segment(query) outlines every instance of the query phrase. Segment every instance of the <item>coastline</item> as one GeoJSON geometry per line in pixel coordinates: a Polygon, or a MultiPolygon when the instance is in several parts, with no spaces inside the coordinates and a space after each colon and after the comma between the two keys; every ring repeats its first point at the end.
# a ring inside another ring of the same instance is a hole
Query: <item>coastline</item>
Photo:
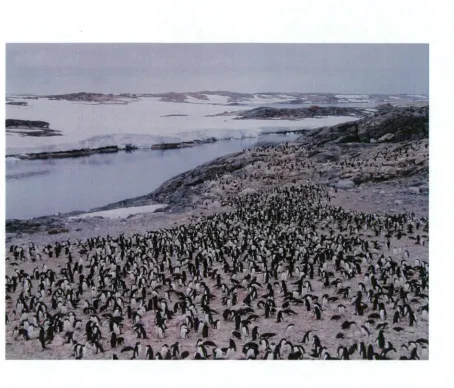
{"type": "MultiPolygon", "coordinates": [[[[123,147],[115,145],[111,145],[97,148],[89,148],[73,149],[61,151],[54,151],[17,154],[12,154],[6,155],[6,158],[15,158],[23,160],[55,159],[68,158],[74,158],[88,156],[96,154],[123,152],[131,152],[140,148],[133,144],[129,144],[123,147]]],[[[189,141],[175,142],[168,142],[153,144],[146,149],[154,150],[158,150],[162,151],[200,146],[200,145],[232,140],[229,138],[219,138],[211,137],[206,139],[189,141]]],[[[294,134],[310,132],[310,129],[289,129],[287,130],[271,131],[264,132],[258,135],[260,136],[294,134]]]]}
{"type": "MultiPolygon", "coordinates": [[[[297,178],[332,187],[342,180],[352,182],[336,193],[339,198],[352,200],[356,203],[364,203],[364,191],[372,191],[368,194],[371,208],[375,211],[390,209],[394,212],[410,210],[416,212],[426,200],[428,193],[428,182],[417,178],[422,174],[428,178],[428,139],[422,139],[422,150],[416,167],[410,164],[406,168],[398,167],[405,163],[402,159],[394,166],[377,166],[359,177],[357,169],[341,174],[338,167],[332,161],[363,155],[366,159],[372,151],[379,149],[400,149],[411,144],[411,140],[394,143],[390,139],[376,143],[361,141],[355,134],[356,142],[350,142],[352,128],[357,131],[363,122],[370,126],[370,120],[381,120],[388,131],[394,129],[379,115],[377,119],[366,118],[359,121],[311,130],[291,145],[298,149],[293,156],[299,158],[304,157],[310,161],[304,174],[295,176],[290,172],[284,180],[282,176],[272,179],[273,171],[257,170],[257,166],[269,164],[273,159],[273,152],[278,153],[279,145],[258,148],[259,150],[246,150],[218,158],[169,179],[154,191],[145,195],[119,201],[85,211],[77,211],[63,214],[38,217],[28,220],[7,219],[6,224],[7,240],[12,241],[18,233],[46,234],[49,229],[59,228],[72,230],[96,223],[93,219],[69,221],[69,217],[121,208],[163,204],[168,206],[154,213],[142,214],[130,217],[126,220],[108,221],[125,226],[131,219],[148,217],[153,220],[157,214],[178,215],[182,216],[189,211],[203,212],[214,208],[219,210],[223,208],[220,204],[223,195],[213,193],[213,187],[218,186],[221,177],[248,174],[253,171],[267,181],[278,181],[273,184],[286,184],[297,178]],[[412,187],[423,187],[420,189],[407,191],[412,187]],[[387,190],[389,197],[383,195],[387,190]],[[413,204],[415,198],[419,199],[413,204]]],[[[249,189],[262,191],[275,186],[251,181],[249,189]]],[[[408,110],[400,110],[396,118],[391,113],[391,118],[401,124],[402,114],[408,110]]],[[[120,148],[110,147],[103,147],[100,152],[119,152],[120,148]]],[[[161,150],[180,147],[164,145],[161,150]]],[[[191,146],[196,146],[202,142],[190,142],[191,146]]],[[[423,216],[427,215],[428,210],[424,206],[423,216]]],[[[236,190],[235,195],[241,195],[241,191],[236,190]]],[[[374,132],[380,131],[373,124],[374,132]]],[[[80,156],[90,155],[90,149],[85,154],[80,156]]],[[[211,138],[206,142],[214,142],[211,138]]]]}
{"type": "MultiPolygon", "coordinates": [[[[6,220],[6,235],[8,243],[18,244],[30,240],[54,241],[58,238],[85,238],[89,236],[139,232],[143,233],[151,228],[163,228],[186,222],[192,218],[229,210],[229,206],[221,200],[227,194],[235,196],[244,195],[248,192],[262,192],[281,185],[290,184],[295,178],[309,183],[322,184],[330,189],[334,204],[355,210],[383,214],[399,214],[405,212],[412,212],[423,217],[428,217],[428,177],[398,175],[407,170],[387,170],[388,179],[369,180],[357,185],[351,180],[352,186],[342,187],[338,185],[351,176],[351,171],[346,171],[341,175],[338,168],[331,164],[325,153],[335,151],[304,152],[311,162],[301,175],[288,174],[285,180],[276,179],[276,172],[265,172],[264,168],[269,163],[270,155],[281,146],[276,145],[261,148],[262,152],[255,150],[239,152],[221,157],[169,179],[153,192],[145,195],[127,199],[92,209],[88,212],[78,211],[63,214],[38,217],[28,220],[6,220]],[[69,219],[84,214],[145,205],[164,204],[168,206],[153,213],[143,213],[117,220],[101,218],[69,219]],[[257,179],[249,181],[247,187],[229,187],[230,194],[227,190],[225,181],[245,174],[255,175],[257,179]],[[48,231],[56,228],[69,231],[56,236],[49,235],[48,231]]],[[[336,149],[343,157],[360,153],[368,154],[370,151],[387,145],[361,146],[348,144],[336,149]]],[[[289,146],[301,147],[301,143],[290,143],[289,146]]],[[[428,163],[428,158],[424,158],[424,163],[428,163]]],[[[428,142],[423,140],[423,147],[428,142]]]]}

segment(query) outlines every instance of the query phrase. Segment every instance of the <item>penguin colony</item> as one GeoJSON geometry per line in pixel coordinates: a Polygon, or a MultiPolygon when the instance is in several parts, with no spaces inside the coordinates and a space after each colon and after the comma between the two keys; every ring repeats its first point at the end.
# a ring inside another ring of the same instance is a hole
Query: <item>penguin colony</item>
{"type": "MultiPolygon", "coordinates": [[[[6,261],[6,352],[8,359],[12,348],[17,358],[106,359],[190,359],[341,360],[364,359],[373,360],[400,359],[415,360],[428,358],[429,265],[427,261],[429,219],[410,213],[395,215],[369,214],[330,205],[331,190],[324,186],[293,182],[242,196],[225,194],[221,201],[232,210],[207,216],[180,226],[140,234],[97,237],[80,240],[68,240],[42,246],[32,243],[27,246],[8,246],[6,261]]],[[[256,149],[247,152],[281,153],[286,156],[293,146],[283,145],[272,150],[256,149]]],[[[235,179],[244,182],[251,179],[252,173],[235,179]]],[[[312,163],[294,159],[285,163],[312,163]]]]}

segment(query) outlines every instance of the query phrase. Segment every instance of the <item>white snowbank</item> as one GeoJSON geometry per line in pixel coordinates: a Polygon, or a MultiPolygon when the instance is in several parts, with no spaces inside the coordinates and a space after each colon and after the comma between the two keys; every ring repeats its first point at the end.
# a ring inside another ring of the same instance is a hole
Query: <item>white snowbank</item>
{"type": "Polygon", "coordinates": [[[287,101],[295,98],[290,96],[284,95],[272,95],[260,94],[258,95],[254,95],[254,99],[249,99],[245,101],[242,102],[244,102],[252,104],[267,104],[281,102],[287,101]]]}
{"type": "Polygon", "coordinates": [[[167,207],[169,205],[161,204],[157,204],[155,205],[151,205],[136,207],[121,208],[110,210],[83,214],[76,216],[69,217],[68,219],[84,219],[90,217],[99,217],[115,219],[118,218],[125,218],[132,215],[143,213],[150,213],[154,212],[158,209],[167,207]]]}
{"type": "Polygon", "coordinates": [[[403,98],[396,96],[389,96],[389,99],[396,100],[400,100],[403,98]]]}
{"type": "Polygon", "coordinates": [[[368,99],[364,99],[352,98],[348,98],[348,102],[355,103],[367,103],[372,102],[368,99]]]}
{"type": "Polygon", "coordinates": [[[185,101],[191,103],[196,104],[228,104],[230,99],[226,96],[214,95],[207,95],[203,94],[208,98],[208,100],[204,100],[192,97],[193,96],[187,96],[185,101]]]}
{"type": "Polygon", "coordinates": [[[369,95],[358,95],[350,94],[352,95],[346,94],[338,94],[340,95],[335,95],[336,98],[344,98],[349,100],[354,99],[360,99],[369,98],[369,95]]]}
{"type": "Polygon", "coordinates": [[[209,94],[211,95],[205,95],[209,98],[209,102],[211,103],[222,104],[227,104],[231,101],[229,101],[229,97],[225,96],[217,95],[213,95],[209,94]]]}
{"type": "Polygon", "coordinates": [[[213,115],[227,111],[238,111],[250,108],[242,106],[221,107],[209,104],[180,104],[160,101],[156,98],[145,98],[124,105],[114,104],[87,104],[43,99],[29,100],[29,106],[25,107],[10,105],[6,107],[6,118],[29,120],[42,120],[50,123],[50,128],[62,131],[62,136],[44,137],[23,136],[19,134],[6,135],[6,155],[34,152],[58,151],[85,148],[95,148],[115,145],[122,147],[130,143],[140,148],[147,148],[157,143],[202,140],[214,137],[218,139],[238,138],[256,138],[261,133],[279,130],[298,129],[311,129],[319,126],[332,125],[357,119],[350,117],[328,117],[321,119],[287,120],[274,121],[260,120],[234,120],[234,116],[223,116],[207,117],[207,115],[213,115]],[[172,117],[160,117],[174,114],[184,114],[188,116],[172,117]]]}
{"type": "Polygon", "coordinates": [[[11,165],[21,162],[21,159],[14,157],[7,157],[6,159],[5,157],[5,162],[7,166],[10,165],[11,165]]]}

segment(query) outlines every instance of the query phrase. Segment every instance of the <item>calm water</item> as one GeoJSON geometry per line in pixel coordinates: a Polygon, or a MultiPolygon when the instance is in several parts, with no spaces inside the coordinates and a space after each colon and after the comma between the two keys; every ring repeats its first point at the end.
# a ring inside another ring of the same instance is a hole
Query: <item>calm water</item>
{"type": "Polygon", "coordinates": [[[106,205],[110,203],[150,193],[171,177],[196,167],[218,157],[260,144],[271,142],[275,143],[295,139],[300,135],[290,134],[288,135],[271,135],[263,136],[258,139],[250,139],[223,141],[185,149],[161,151],[139,150],[130,153],[100,154],[71,159],[7,161],[6,166],[6,218],[28,219],[27,218],[79,210],[83,211],[106,205]]]}

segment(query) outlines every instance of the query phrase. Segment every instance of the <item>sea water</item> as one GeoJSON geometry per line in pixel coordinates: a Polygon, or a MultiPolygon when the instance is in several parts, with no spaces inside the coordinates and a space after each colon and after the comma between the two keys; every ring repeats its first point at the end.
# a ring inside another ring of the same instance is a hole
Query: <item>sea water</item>
{"type": "Polygon", "coordinates": [[[278,135],[265,135],[255,139],[251,138],[227,140],[188,148],[165,150],[146,150],[142,149],[131,152],[121,152],[109,154],[97,154],[76,158],[37,160],[21,160],[7,157],[6,166],[6,219],[28,219],[28,218],[74,211],[85,211],[111,203],[147,194],[155,190],[168,179],[219,157],[264,143],[278,143],[296,139],[300,134],[280,134],[278,135]]]}

